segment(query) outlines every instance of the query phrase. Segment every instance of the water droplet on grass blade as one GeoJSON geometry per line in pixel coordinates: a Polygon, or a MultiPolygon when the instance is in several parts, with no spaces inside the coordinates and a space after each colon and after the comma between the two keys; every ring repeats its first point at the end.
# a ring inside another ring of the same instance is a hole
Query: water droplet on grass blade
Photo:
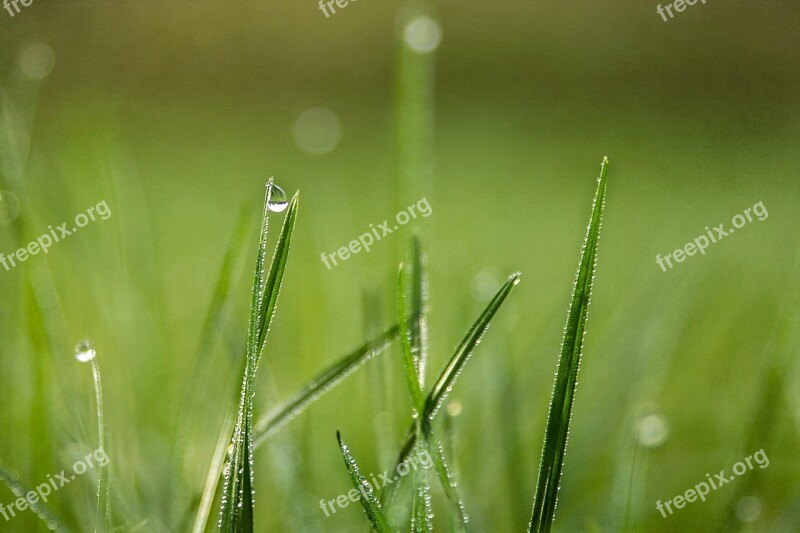
{"type": "Polygon", "coordinates": [[[268,205],[268,209],[273,212],[283,212],[288,206],[289,202],[288,197],[284,190],[274,183],[272,185],[272,191],[268,205]]]}
{"type": "Polygon", "coordinates": [[[85,363],[89,362],[95,358],[96,354],[90,340],[85,340],[78,344],[75,348],[75,358],[80,362],[85,363]]]}

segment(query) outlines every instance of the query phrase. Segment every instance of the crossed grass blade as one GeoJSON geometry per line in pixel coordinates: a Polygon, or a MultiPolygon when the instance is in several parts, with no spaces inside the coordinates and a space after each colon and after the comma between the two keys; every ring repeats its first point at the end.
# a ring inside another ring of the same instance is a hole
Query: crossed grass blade
{"type": "Polygon", "coordinates": [[[374,530],[383,533],[390,533],[392,530],[379,502],[375,496],[369,483],[361,474],[358,466],[348,447],[343,441],[339,431],[337,431],[337,439],[349,475],[354,488],[359,492],[359,500],[374,530]]]}
{"type": "MultiPolygon", "coordinates": [[[[520,282],[521,273],[514,273],[509,278],[492,299],[462,340],[447,365],[438,378],[426,399],[422,419],[432,422],[435,418],[441,405],[452,388],[476,346],[488,328],[491,321],[515,286],[520,282]]],[[[408,431],[401,447],[396,466],[409,458],[417,439],[413,423],[408,431]]],[[[386,506],[392,501],[396,493],[397,484],[386,487],[382,495],[382,500],[386,506]]]]}
{"type": "Polygon", "coordinates": [[[269,209],[274,186],[271,178],[267,185],[256,264],[246,351],[246,360],[239,403],[238,413],[232,436],[228,460],[224,468],[224,483],[220,505],[219,528],[226,533],[252,533],[254,508],[253,493],[253,399],[255,376],[277,303],[297,215],[298,194],[292,198],[276,245],[268,277],[264,277],[269,209]]]}
{"type": "Polygon", "coordinates": [[[258,421],[255,428],[255,447],[259,446],[272,435],[322,396],[344,380],[364,363],[383,352],[399,336],[399,327],[395,325],[351,352],[320,373],[312,379],[297,392],[258,421]]]}
{"type": "Polygon", "coordinates": [[[529,532],[549,532],[555,517],[555,512],[569,429],[588,314],[588,309],[596,264],[597,246],[605,202],[608,160],[604,158],[582,251],[566,324],[549,411],[529,532]]]}

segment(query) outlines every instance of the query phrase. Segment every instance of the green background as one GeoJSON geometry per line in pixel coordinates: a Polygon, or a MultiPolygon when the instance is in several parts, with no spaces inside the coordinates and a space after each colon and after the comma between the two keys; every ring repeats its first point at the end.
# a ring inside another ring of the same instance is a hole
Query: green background
{"type": "MultiPolygon", "coordinates": [[[[599,260],[555,531],[796,531],[800,523],[797,458],[800,417],[797,239],[800,153],[800,7],[785,1],[699,3],[665,23],[651,2],[441,2],[431,5],[359,0],[326,19],[314,2],[35,2],[13,18],[0,10],[0,188],[19,197],[21,216],[0,229],[0,251],[7,254],[104,199],[113,213],[10,271],[0,270],[0,465],[34,486],[97,446],[90,369],[72,358],[72,347],[85,337],[93,339],[102,371],[114,524],[121,532],[187,530],[225,413],[240,379],[255,243],[255,219],[221,333],[213,345],[199,346],[208,304],[241,207],[258,211],[269,175],[289,193],[301,190],[301,208],[283,290],[258,379],[257,417],[364,339],[367,332],[394,322],[394,274],[414,228],[424,240],[430,266],[430,385],[465,332],[507,276],[521,270],[523,280],[503,307],[450,395],[456,470],[475,531],[523,531],[529,519],[556,357],[600,161],[608,155],[611,165],[599,260]],[[405,109],[398,67],[403,23],[421,11],[437,18],[443,37],[435,54],[415,59],[435,73],[432,80],[407,80],[409,91],[432,92],[432,136],[414,134],[433,169],[409,165],[398,148],[398,110],[405,109]],[[433,211],[328,271],[319,256],[337,249],[424,196],[433,211]],[[771,461],[665,519],[654,507],[762,448],[771,461]],[[664,273],[654,261],[760,201],[770,213],[664,273]],[[302,111],[329,108],[341,122],[342,139],[328,155],[309,155],[294,142],[293,125],[302,111]],[[28,79],[18,65],[21,52],[32,42],[46,42],[56,56],[53,71],[42,80],[28,79]],[[641,420],[650,414],[667,423],[668,436],[655,447],[636,441],[641,420]],[[745,497],[757,497],[762,510],[752,523],[731,516],[745,497]],[[200,352],[208,356],[201,382],[190,378],[200,352]],[[377,310],[366,311],[365,299],[378,299],[377,310]]],[[[351,488],[334,436],[340,429],[366,473],[389,469],[411,415],[396,345],[321,399],[256,452],[256,518],[258,531],[363,531],[368,522],[355,504],[326,518],[318,506],[351,488]]],[[[89,473],[52,496],[52,508],[78,531],[94,528],[94,479],[89,473]]],[[[42,525],[28,511],[0,528],[28,532],[42,525]]],[[[434,491],[436,525],[445,528],[449,509],[439,488],[434,491]]],[[[0,504],[15,499],[2,487],[0,504]]]]}

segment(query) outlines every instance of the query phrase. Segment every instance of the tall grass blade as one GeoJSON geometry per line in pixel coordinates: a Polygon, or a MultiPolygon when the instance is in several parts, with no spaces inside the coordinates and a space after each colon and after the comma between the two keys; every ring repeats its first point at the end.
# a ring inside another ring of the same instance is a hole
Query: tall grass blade
{"type": "MultiPolygon", "coordinates": [[[[398,275],[398,322],[400,329],[404,368],[412,403],[412,413],[419,450],[427,449],[428,443],[422,432],[422,412],[424,408],[423,383],[420,373],[424,371],[423,362],[419,356],[422,349],[419,324],[422,319],[421,261],[419,255],[420,248],[418,240],[413,239],[413,267],[414,279],[411,298],[409,298],[406,278],[408,274],[405,264],[401,263],[398,275]],[[407,310],[409,299],[411,299],[412,314],[409,320],[407,310]]],[[[415,533],[424,533],[432,530],[432,512],[430,498],[430,488],[426,469],[415,471],[411,515],[411,531],[415,533]]]]}
{"type": "Polygon", "coordinates": [[[347,445],[343,442],[339,431],[337,431],[337,438],[344,460],[347,470],[354,488],[359,492],[359,499],[366,514],[374,530],[380,532],[391,532],[392,530],[383,512],[380,504],[376,498],[368,481],[361,474],[358,466],[347,445]]]}
{"type": "MultiPolygon", "coordinates": [[[[62,520],[58,517],[42,502],[37,499],[33,501],[28,500],[28,506],[41,520],[45,522],[47,528],[58,533],[69,533],[70,530],[65,526],[62,520]]],[[[0,466],[0,482],[2,480],[17,497],[25,499],[27,494],[32,492],[29,488],[24,486],[7,471],[0,466]]]]}
{"type": "Polygon", "coordinates": [[[393,326],[380,335],[354,350],[317,375],[307,383],[297,392],[258,421],[255,428],[255,447],[257,447],[283,426],[301,413],[310,405],[345,379],[359,368],[362,364],[383,352],[399,334],[399,326],[393,326]]]}
{"type": "Polygon", "coordinates": [[[269,210],[274,186],[271,178],[267,185],[259,246],[256,262],[250,320],[247,337],[246,360],[240,397],[238,413],[229,451],[229,456],[224,469],[224,484],[221,498],[219,526],[222,531],[233,533],[253,532],[253,473],[253,404],[255,375],[274,313],[282,281],[296,218],[298,199],[297,193],[291,200],[275,250],[268,276],[264,277],[269,210]]]}
{"type": "Polygon", "coordinates": [[[608,160],[604,158],[593,203],[592,212],[583,247],[566,324],[549,411],[529,531],[549,532],[554,519],[572,412],[590,299],[596,264],[597,246],[605,202],[608,160]]]}

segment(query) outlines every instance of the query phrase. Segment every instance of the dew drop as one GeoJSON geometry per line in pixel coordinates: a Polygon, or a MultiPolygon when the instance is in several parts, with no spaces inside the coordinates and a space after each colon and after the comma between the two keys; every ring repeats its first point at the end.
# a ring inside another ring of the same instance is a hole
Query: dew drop
{"type": "Polygon", "coordinates": [[[79,362],[86,363],[94,359],[96,355],[96,353],[92,345],[91,341],[87,339],[78,344],[75,348],[75,357],[79,362]]]}
{"type": "Polygon", "coordinates": [[[8,191],[0,191],[0,225],[9,225],[19,216],[20,210],[20,205],[18,199],[14,194],[8,191]]]}
{"type": "Polygon", "coordinates": [[[270,200],[267,206],[270,211],[275,212],[282,212],[287,208],[289,203],[287,195],[284,190],[274,183],[273,182],[270,200]]]}

